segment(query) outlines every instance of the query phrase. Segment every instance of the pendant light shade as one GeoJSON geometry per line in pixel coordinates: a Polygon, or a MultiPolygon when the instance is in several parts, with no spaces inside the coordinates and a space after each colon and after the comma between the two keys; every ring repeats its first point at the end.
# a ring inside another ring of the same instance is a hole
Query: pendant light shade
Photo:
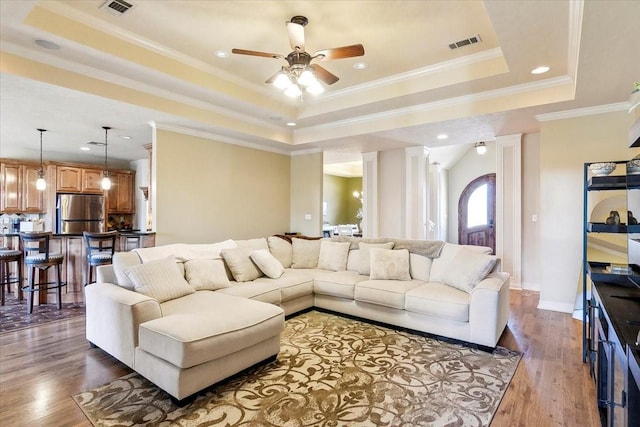
{"type": "Polygon", "coordinates": [[[103,177],[101,183],[101,188],[104,190],[109,190],[111,187],[111,181],[109,175],[107,163],[108,153],[108,131],[112,127],[102,126],[105,131],[105,155],[104,164],[103,177]]]}
{"type": "Polygon", "coordinates": [[[486,153],[487,149],[485,142],[479,142],[475,144],[475,148],[476,150],[479,155],[483,155],[486,153]]]}
{"type": "Polygon", "coordinates": [[[43,136],[43,132],[47,132],[45,129],[37,129],[40,133],[40,165],[38,173],[38,177],[36,181],[36,189],[43,192],[46,188],[46,183],[43,165],[42,155],[43,151],[43,144],[42,140],[43,136]]]}

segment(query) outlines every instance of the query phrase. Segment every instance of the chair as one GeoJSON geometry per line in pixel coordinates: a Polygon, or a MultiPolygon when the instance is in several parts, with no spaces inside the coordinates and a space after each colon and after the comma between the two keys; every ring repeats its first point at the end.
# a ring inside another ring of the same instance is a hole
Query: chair
{"type": "Polygon", "coordinates": [[[5,248],[0,248],[0,305],[5,305],[5,291],[10,292],[11,284],[17,283],[17,287],[16,291],[18,300],[22,300],[22,252],[19,250],[12,250],[5,248]],[[16,276],[11,276],[10,262],[16,262],[16,276]]]}
{"type": "Polygon", "coordinates": [[[336,228],[336,234],[339,236],[352,236],[353,234],[353,229],[351,225],[338,225],[336,228]]]}
{"type": "Polygon", "coordinates": [[[21,289],[29,294],[29,302],[27,306],[27,313],[31,314],[33,310],[33,300],[35,292],[47,291],[50,289],[56,289],[57,306],[58,310],[62,308],[62,300],[61,289],[67,284],[62,282],[61,267],[65,256],[61,253],[51,253],[50,248],[51,232],[21,232],[20,238],[23,254],[23,261],[28,270],[28,274],[27,285],[21,289]],[[42,276],[35,284],[35,275],[36,269],[43,271],[47,271],[52,265],[55,269],[55,281],[51,282],[45,281],[41,282],[42,276]]]}
{"type": "Polygon", "coordinates": [[[85,286],[93,282],[93,275],[94,267],[111,264],[115,250],[116,240],[118,233],[117,231],[105,232],[104,233],[90,232],[85,231],[83,234],[86,246],[87,256],[87,266],[85,286]]]}

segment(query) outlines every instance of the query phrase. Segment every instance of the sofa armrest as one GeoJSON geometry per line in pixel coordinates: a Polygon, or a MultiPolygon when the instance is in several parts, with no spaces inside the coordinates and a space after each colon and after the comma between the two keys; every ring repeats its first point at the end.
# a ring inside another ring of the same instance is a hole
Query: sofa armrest
{"type": "Polygon", "coordinates": [[[507,323],[509,315],[509,289],[510,277],[508,273],[502,272],[495,272],[490,274],[477,285],[472,291],[470,296],[469,315],[471,341],[477,343],[491,347],[495,347],[507,323]]]}
{"type": "Polygon", "coordinates": [[[138,344],[138,328],[141,323],[161,317],[161,309],[157,300],[142,294],[131,291],[111,283],[94,283],[85,287],[86,312],[86,338],[93,344],[99,347],[130,367],[134,368],[134,359],[135,349],[138,344]]]}

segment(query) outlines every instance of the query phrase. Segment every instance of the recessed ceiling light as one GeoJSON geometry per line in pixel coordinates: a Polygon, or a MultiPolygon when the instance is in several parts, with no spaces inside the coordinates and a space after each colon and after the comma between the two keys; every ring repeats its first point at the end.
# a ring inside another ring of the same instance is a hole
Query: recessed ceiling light
{"type": "Polygon", "coordinates": [[[120,138],[127,140],[133,139],[132,138],[132,137],[127,135],[120,135],[120,138]]]}
{"type": "Polygon", "coordinates": [[[227,51],[221,50],[217,50],[216,52],[215,50],[215,55],[220,58],[227,58],[229,57],[229,53],[227,51]]]}
{"type": "Polygon", "coordinates": [[[90,151],[90,148],[85,146],[83,146],[79,148],[83,151],[90,151]]]}
{"type": "Polygon", "coordinates": [[[353,65],[353,68],[360,70],[368,68],[368,64],[364,62],[358,62],[353,65]]]}
{"type": "Polygon", "coordinates": [[[37,45],[43,48],[51,50],[56,50],[61,49],[59,45],[53,42],[47,40],[41,39],[36,39],[35,42],[37,45]]]}
{"type": "Polygon", "coordinates": [[[437,139],[440,140],[444,140],[448,138],[448,135],[446,134],[439,134],[438,136],[437,134],[437,139]]]}
{"type": "Polygon", "coordinates": [[[286,125],[291,127],[296,126],[296,123],[294,122],[287,122],[286,125]]]}
{"type": "Polygon", "coordinates": [[[548,72],[550,69],[550,67],[546,66],[539,66],[531,70],[531,74],[542,74],[548,72]]]}

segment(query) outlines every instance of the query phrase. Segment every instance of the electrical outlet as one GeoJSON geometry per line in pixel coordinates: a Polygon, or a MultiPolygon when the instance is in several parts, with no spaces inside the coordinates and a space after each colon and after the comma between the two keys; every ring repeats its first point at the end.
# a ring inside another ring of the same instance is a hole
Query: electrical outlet
{"type": "Polygon", "coordinates": [[[537,220],[537,215],[535,214],[534,213],[531,217],[531,221],[534,222],[538,221],[537,220]]]}
{"type": "Polygon", "coordinates": [[[312,219],[312,215],[310,214],[305,214],[304,218],[306,219],[304,220],[310,220],[312,219]]]}

